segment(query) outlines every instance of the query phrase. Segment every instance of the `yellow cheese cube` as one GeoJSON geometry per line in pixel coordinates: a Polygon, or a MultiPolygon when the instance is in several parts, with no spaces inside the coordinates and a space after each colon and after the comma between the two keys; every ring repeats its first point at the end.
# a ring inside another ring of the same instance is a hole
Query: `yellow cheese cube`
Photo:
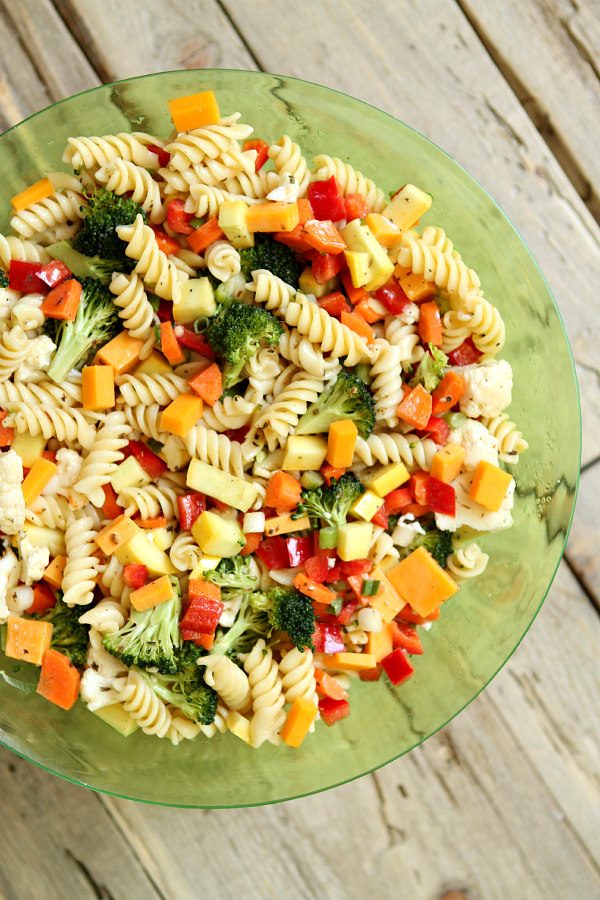
{"type": "Polygon", "coordinates": [[[393,463],[382,467],[363,481],[367,487],[380,497],[384,497],[404,483],[409,480],[410,475],[403,463],[393,463]]]}
{"type": "Polygon", "coordinates": [[[415,550],[407,557],[394,567],[386,572],[386,577],[402,599],[406,601],[417,614],[423,617],[428,617],[446,600],[458,590],[458,586],[450,576],[444,571],[427,551],[421,546],[415,550]]]}
{"type": "Polygon", "coordinates": [[[34,463],[21,485],[25,503],[28,507],[39,496],[57,472],[57,467],[55,463],[43,457],[39,457],[34,463]]]}
{"type": "Polygon", "coordinates": [[[344,561],[349,561],[357,559],[364,559],[368,557],[373,533],[373,528],[372,524],[365,522],[354,522],[347,523],[338,529],[337,552],[340,558],[344,561]]]}
{"type": "Polygon", "coordinates": [[[112,409],[115,405],[115,373],[111,365],[91,365],[83,367],[82,376],[82,407],[87,410],[98,411],[112,409]]]}
{"type": "Polygon", "coordinates": [[[116,549],[115,556],[122,565],[133,564],[145,565],[151,574],[158,575],[170,575],[175,574],[176,570],[169,558],[152,540],[147,534],[143,533],[140,529],[136,529],[136,533],[125,543],[116,549]]]}
{"type": "Polygon", "coordinates": [[[134,718],[127,712],[122,703],[114,703],[93,711],[96,716],[124,737],[128,737],[139,728],[138,724],[134,718]]]}
{"type": "Polygon", "coordinates": [[[369,576],[370,579],[380,582],[379,590],[373,597],[369,598],[369,605],[381,614],[384,623],[390,623],[398,613],[406,604],[404,600],[398,593],[389,581],[382,565],[373,568],[369,576]]]}
{"type": "Polygon", "coordinates": [[[236,556],[245,545],[245,539],[242,531],[236,519],[226,519],[222,516],[212,511],[203,511],[192,526],[192,534],[202,552],[211,556],[228,557],[236,556]]]}
{"type": "Polygon", "coordinates": [[[289,436],[286,446],[282,468],[286,471],[305,471],[318,470],[324,462],[327,452],[327,441],[324,437],[315,435],[296,435],[289,436]]]}
{"type": "Polygon", "coordinates": [[[131,370],[139,359],[140,351],[145,343],[139,338],[132,337],[128,332],[124,330],[118,334],[98,351],[97,356],[98,360],[108,366],[112,366],[114,370],[115,375],[121,375],[131,370]]]}
{"type": "Polygon", "coordinates": [[[154,350],[149,356],[135,367],[134,374],[167,374],[172,372],[173,370],[162,354],[154,350]]]}
{"type": "Polygon", "coordinates": [[[401,231],[393,222],[381,214],[373,213],[369,213],[365,219],[365,223],[382,246],[386,248],[390,248],[399,242],[401,238],[401,231]]]}
{"type": "Polygon", "coordinates": [[[202,416],[203,412],[203,400],[197,395],[185,392],[179,395],[161,412],[159,423],[159,429],[174,434],[180,437],[185,437],[202,416]]]}
{"type": "Polygon", "coordinates": [[[238,712],[230,709],[226,719],[228,730],[237,737],[249,745],[250,742],[250,721],[238,712]]]}
{"type": "Polygon", "coordinates": [[[327,657],[327,667],[331,669],[345,671],[353,671],[358,672],[374,668],[376,664],[375,656],[368,653],[355,653],[339,652],[327,657]]]}
{"type": "Polygon", "coordinates": [[[409,299],[414,302],[421,302],[431,297],[435,296],[436,290],[435,284],[424,279],[423,275],[415,273],[410,273],[399,279],[401,288],[409,299]]]}
{"type": "Polygon", "coordinates": [[[218,220],[218,224],[232,245],[238,249],[244,249],[254,246],[254,234],[249,231],[246,224],[246,217],[249,207],[242,199],[238,200],[228,200],[222,203],[219,209],[218,220]]]}
{"type": "Polygon", "coordinates": [[[32,523],[26,522],[24,525],[24,530],[31,543],[35,547],[44,547],[48,548],[51,557],[66,554],[64,531],[58,529],[50,528],[43,526],[37,526],[32,523]]]}
{"type": "Polygon", "coordinates": [[[347,250],[344,254],[350,274],[353,286],[357,288],[364,286],[368,283],[370,276],[370,257],[368,253],[364,252],[347,250]]]}
{"type": "Polygon", "coordinates": [[[245,512],[252,507],[257,495],[257,487],[252,483],[194,458],[190,462],[188,469],[186,481],[188,487],[219,500],[228,505],[245,512]]]}
{"type": "Polygon", "coordinates": [[[22,618],[15,615],[9,615],[7,623],[5,653],[8,657],[24,661],[41,666],[45,652],[50,647],[53,625],[44,621],[22,618]]]}
{"type": "Polygon", "coordinates": [[[125,489],[135,487],[139,488],[149,484],[152,480],[146,471],[135,457],[130,456],[117,466],[110,480],[112,486],[117,494],[121,494],[125,489]]]}
{"type": "Polygon", "coordinates": [[[328,463],[335,468],[339,468],[343,469],[352,466],[354,454],[358,433],[357,425],[351,419],[343,419],[332,422],[329,428],[327,443],[327,454],[326,458],[328,463]]]}
{"type": "Polygon", "coordinates": [[[513,479],[511,475],[488,461],[483,460],[477,465],[469,493],[469,497],[489,510],[495,512],[500,509],[509,487],[513,479]]]}
{"type": "Polygon", "coordinates": [[[141,611],[152,608],[160,604],[173,599],[177,595],[173,583],[166,574],[129,593],[131,605],[137,610],[141,611]]]}
{"type": "Polygon", "coordinates": [[[45,581],[53,587],[57,589],[61,588],[64,570],[66,563],[66,556],[60,555],[53,558],[43,573],[43,580],[45,581]]]}
{"type": "Polygon", "coordinates": [[[41,457],[43,451],[46,445],[46,440],[42,434],[36,435],[31,435],[27,433],[15,434],[12,442],[11,447],[21,458],[23,466],[27,468],[32,468],[37,459],[41,457]]]}
{"type": "Polygon", "coordinates": [[[354,502],[350,508],[350,514],[367,522],[371,522],[373,517],[384,503],[384,500],[372,491],[367,490],[359,497],[354,502]]]}
{"type": "Polygon", "coordinates": [[[356,219],[347,224],[343,230],[342,235],[350,251],[367,253],[369,257],[369,279],[365,286],[368,291],[375,291],[389,280],[394,270],[394,265],[389,258],[387,252],[377,240],[368,227],[356,219]]]}
{"type": "Polygon", "coordinates": [[[429,209],[432,203],[432,197],[417,187],[411,184],[406,184],[392,199],[383,211],[383,216],[391,220],[398,228],[405,230],[414,226],[418,221],[429,209]]]}
{"type": "Polygon", "coordinates": [[[173,317],[177,323],[189,324],[195,321],[199,316],[212,316],[216,310],[216,304],[212,285],[207,277],[191,278],[183,283],[180,296],[173,304],[173,317]]]}

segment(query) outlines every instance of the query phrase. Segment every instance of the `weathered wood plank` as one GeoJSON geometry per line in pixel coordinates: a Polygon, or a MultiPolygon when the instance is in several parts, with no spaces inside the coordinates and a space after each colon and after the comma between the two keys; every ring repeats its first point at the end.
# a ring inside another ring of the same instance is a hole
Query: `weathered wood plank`
{"type": "Polygon", "coordinates": [[[573,3],[568,0],[533,0],[526,4],[511,0],[496,0],[480,3],[469,0],[458,0],[526,109],[597,219],[600,215],[600,199],[597,194],[600,181],[600,157],[597,150],[600,140],[600,85],[597,61],[599,43],[588,43],[591,37],[587,32],[590,23],[595,23],[600,42],[600,24],[597,5],[594,15],[592,2],[573,3]]]}
{"type": "Polygon", "coordinates": [[[0,896],[6,900],[64,900],[67,896],[84,900],[164,900],[142,867],[118,828],[99,801],[97,795],[49,775],[1,748],[0,753],[0,793],[3,813],[0,817],[0,843],[2,847],[2,863],[0,867],[0,896]]]}
{"type": "Polygon", "coordinates": [[[568,559],[587,590],[600,609],[600,555],[598,549],[598,538],[600,531],[598,516],[598,499],[600,495],[600,464],[595,464],[585,471],[581,477],[576,512],[567,549],[568,559]]]}

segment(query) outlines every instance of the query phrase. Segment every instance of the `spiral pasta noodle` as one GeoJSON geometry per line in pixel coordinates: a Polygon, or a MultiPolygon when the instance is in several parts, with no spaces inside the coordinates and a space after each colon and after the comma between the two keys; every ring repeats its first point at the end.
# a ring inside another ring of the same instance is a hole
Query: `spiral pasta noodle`
{"type": "Polygon", "coordinates": [[[233,193],[217,186],[211,186],[199,183],[189,184],[190,197],[186,200],[185,211],[193,214],[198,217],[213,217],[218,215],[221,206],[225,201],[241,200],[249,205],[257,202],[257,198],[247,197],[238,193],[233,193]]]}
{"type": "Polygon", "coordinates": [[[257,397],[263,398],[273,395],[275,383],[283,368],[278,351],[272,347],[267,347],[259,350],[246,364],[246,372],[250,386],[257,397]]]}
{"type": "Polygon", "coordinates": [[[402,434],[392,433],[371,434],[366,440],[358,436],[355,448],[355,458],[367,466],[371,466],[377,463],[383,464],[403,462],[410,469],[430,470],[433,457],[438,449],[434,441],[428,438],[422,439],[413,434],[402,434]]]}
{"type": "Polygon", "coordinates": [[[344,195],[358,192],[364,196],[371,211],[380,213],[386,205],[386,199],[383,192],[375,183],[349,164],[336,157],[332,157],[325,155],[318,155],[313,159],[315,170],[311,178],[312,181],[326,180],[334,175],[338,186],[344,195]]]}
{"type": "Polygon", "coordinates": [[[218,734],[222,734],[226,733],[228,729],[227,722],[227,718],[229,711],[223,704],[218,703],[214,721],[211,724],[207,725],[200,724],[199,728],[204,737],[211,738],[218,734]]]}
{"type": "Polygon", "coordinates": [[[244,470],[244,457],[241,443],[232,440],[226,435],[207,427],[203,423],[199,423],[189,431],[184,440],[184,444],[190,456],[237,476],[242,478],[244,470]]]}
{"type": "Polygon", "coordinates": [[[130,406],[142,405],[147,406],[154,404],[165,406],[172,402],[175,398],[185,391],[187,385],[187,381],[174,373],[160,374],[148,374],[143,373],[135,375],[124,375],[116,377],[116,382],[125,403],[130,406]]]}
{"type": "Polygon", "coordinates": [[[255,270],[252,274],[253,281],[247,285],[249,291],[253,292],[255,302],[264,304],[268,310],[282,316],[284,316],[290,302],[296,295],[295,289],[276,276],[266,270],[255,270]]]}
{"type": "Polygon", "coordinates": [[[226,397],[216,402],[212,407],[205,408],[202,423],[214,430],[220,432],[242,428],[250,422],[255,412],[256,404],[253,400],[240,396],[226,397]]]}
{"type": "Polygon", "coordinates": [[[482,418],[482,423],[490,433],[498,442],[499,458],[504,462],[510,464],[518,464],[520,455],[528,449],[529,445],[515,425],[509,418],[508,413],[503,413],[494,418],[482,418]]]}
{"type": "Polygon", "coordinates": [[[131,161],[137,165],[149,169],[157,168],[158,162],[157,156],[148,149],[147,144],[160,146],[161,142],[157,137],[140,132],[114,134],[113,135],[84,137],[70,137],[62,157],[62,161],[71,165],[74,170],[84,169],[92,173],[117,159],[131,161]]]}
{"type": "MultiPolygon", "coordinates": [[[[239,114],[235,114],[223,120],[219,124],[206,126],[187,132],[178,134],[174,140],[165,147],[166,151],[171,155],[169,166],[177,170],[182,170],[209,160],[217,160],[228,154],[233,155],[240,152],[239,141],[245,141],[252,133],[252,127],[238,122],[239,114]]],[[[252,168],[254,168],[254,159],[252,159],[252,168]]]]}
{"type": "Polygon", "coordinates": [[[23,239],[28,239],[64,223],[73,222],[81,219],[87,202],[80,194],[68,190],[57,192],[43,200],[15,214],[10,221],[11,228],[23,239]]]}
{"type": "Polygon", "coordinates": [[[146,436],[163,444],[167,441],[168,437],[166,433],[159,430],[159,425],[161,409],[157,402],[150,405],[137,405],[133,407],[127,406],[123,407],[123,411],[129,425],[135,430],[146,436]]]}
{"type": "Polygon", "coordinates": [[[420,343],[416,325],[404,323],[398,316],[394,318],[388,318],[385,323],[385,338],[389,343],[397,349],[397,357],[402,368],[406,370],[415,365],[423,358],[425,352],[420,343]]]}
{"type": "Polygon", "coordinates": [[[82,410],[71,408],[44,408],[27,403],[19,402],[10,402],[9,406],[11,426],[15,428],[18,433],[28,433],[32,435],[42,434],[47,441],[54,436],[60,441],[69,444],[78,443],[86,449],[90,449],[94,443],[96,431],[90,420],[82,410]]]}
{"type": "MultiPolygon", "coordinates": [[[[294,648],[283,654],[279,666],[279,671],[282,678],[282,686],[285,702],[291,704],[297,699],[304,699],[318,706],[318,701],[312,651],[307,648],[303,651],[294,648]]],[[[314,722],[309,730],[314,731],[314,722]]]]}
{"type": "Polygon", "coordinates": [[[369,557],[377,565],[385,559],[399,559],[399,551],[395,546],[392,537],[387,533],[383,527],[374,524],[370,542],[369,557]]]}
{"type": "Polygon", "coordinates": [[[258,172],[254,173],[254,168],[249,171],[241,171],[227,177],[225,184],[227,191],[257,200],[264,199],[270,191],[279,186],[281,178],[277,173],[266,171],[262,169],[258,172]]]}
{"type": "Polygon", "coordinates": [[[491,357],[498,353],[504,345],[505,339],[505,326],[500,313],[493,305],[483,298],[479,299],[474,305],[469,322],[472,339],[475,346],[486,357],[491,357]]]}
{"type": "Polygon", "coordinates": [[[285,329],[279,340],[279,352],[281,356],[309,374],[316,377],[323,377],[338,369],[338,360],[334,357],[326,358],[320,350],[310,340],[299,333],[297,329],[285,329]]]}
{"type": "Polygon", "coordinates": [[[483,552],[475,542],[467,546],[456,549],[447,559],[447,569],[456,581],[477,577],[483,573],[489,561],[489,555],[483,552]]]}
{"type": "Polygon", "coordinates": [[[190,531],[181,531],[176,537],[169,551],[170,558],[175,568],[182,572],[189,571],[195,568],[202,556],[202,552],[196,542],[190,531]]]}
{"type": "Polygon", "coordinates": [[[47,381],[36,383],[30,383],[3,381],[0,384],[0,406],[4,407],[12,403],[40,404],[47,407],[68,407],[81,402],[81,387],[77,385],[69,385],[65,383],[58,385],[53,382],[47,381]]]}
{"type": "Polygon", "coordinates": [[[69,504],[66,498],[60,496],[44,495],[40,495],[33,503],[30,507],[26,508],[25,515],[26,520],[36,525],[64,531],[66,528],[70,510],[69,504]]]}
{"type": "Polygon", "coordinates": [[[102,635],[114,633],[120,630],[124,625],[127,619],[127,610],[114,600],[106,599],[99,602],[94,606],[87,610],[79,619],[80,623],[88,625],[93,628],[102,635]]]}
{"type": "Polygon", "coordinates": [[[370,361],[371,353],[365,341],[349,328],[338,321],[318,305],[302,295],[297,294],[295,300],[288,304],[284,317],[287,324],[296,328],[298,332],[320,347],[323,352],[330,352],[333,357],[344,357],[343,365],[351,367],[361,363],[370,361]]]}
{"type": "Polygon", "coordinates": [[[142,276],[145,284],[149,285],[158,296],[176,303],[180,300],[182,284],[188,277],[176,267],[159,248],[155,235],[151,228],[144,224],[142,216],[138,214],[133,225],[118,226],[116,230],[119,237],[128,244],[125,250],[127,256],[137,261],[134,272],[142,276]]]}
{"type": "Polygon", "coordinates": [[[67,606],[82,605],[89,605],[93,600],[95,583],[99,570],[99,559],[94,555],[96,547],[94,540],[97,533],[93,526],[93,519],[87,515],[80,518],[71,517],[65,535],[66,555],[67,559],[62,580],[63,600],[67,606]]]}
{"type": "Polygon", "coordinates": [[[178,710],[174,708],[170,710],[171,714],[171,724],[165,736],[175,747],[183,740],[191,740],[197,737],[200,732],[200,726],[185,716],[178,710]]]}
{"type": "Polygon", "coordinates": [[[275,744],[279,743],[278,734],[285,720],[283,686],[277,663],[273,658],[271,649],[267,647],[264,640],[259,639],[251,652],[243,655],[244,668],[247,673],[252,697],[253,714],[250,725],[250,743],[253,748],[258,748],[266,741],[275,744]]]}
{"type": "Polygon", "coordinates": [[[469,325],[471,318],[470,314],[460,310],[448,310],[443,317],[442,350],[446,353],[450,353],[462,344],[466,339],[470,337],[471,331],[469,325]]]}
{"type": "Polygon", "coordinates": [[[105,592],[118,601],[120,605],[126,608],[129,606],[129,597],[130,589],[125,585],[124,578],[124,567],[113,554],[106,563],[100,566],[100,583],[105,592]]]}
{"type": "Polygon", "coordinates": [[[166,737],[172,723],[172,717],[166,705],[155,693],[139,671],[131,669],[128,674],[126,682],[120,693],[120,698],[124,708],[137,723],[144,733],[162,738],[166,737]]]}
{"type": "Polygon", "coordinates": [[[385,422],[390,428],[398,423],[397,409],[403,398],[401,371],[402,371],[402,356],[400,348],[387,341],[376,343],[376,356],[370,370],[372,379],[371,388],[375,405],[375,414],[377,420],[385,422]]]}
{"type": "Polygon", "coordinates": [[[398,261],[401,266],[409,267],[415,274],[421,274],[426,281],[434,283],[441,289],[458,296],[463,303],[471,303],[481,295],[480,281],[475,271],[466,266],[459,254],[452,250],[442,250],[435,244],[429,244],[415,232],[406,232],[402,235],[398,261]]]}
{"type": "Polygon", "coordinates": [[[237,666],[232,660],[225,656],[214,655],[202,657],[198,664],[206,667],[204,678],[205,682],[214,689],[229,709],[236,711],[246,711],[250,706],[252,697],[251,696],[249,679],[244,670],[237,666]]]}
{"type": "Polygon", "coordinates": [[[83,506],[88,501],[99,509],[105,502],[103,486],[109,482],[119,463],[124,457],[122,450],[127,446],[128,441],[125,437],[129,429],[123,414],[119,412],[113,412],[107,416],[97,433],[93,444],[81,470],[79,478],[75,485],[75,493],[80,496],[76,502],[76,506],[83,506]]]}
{"type": "Polygon", "coordinates": [[[205,262],[208,269],[211,274],[220,281],[224,282],[236,275],[240,272],[241,268],[240,254],[231,244],[226,241],[217,241],[208,246],[205,252],[205,262]]]}
{"type": "Polygon", "coordinates": [[[177,515],[178,504],[177,500],[178,492],[166,479],[158,478],[156,484],[151,484],[141,487],[127,487],[119,494],[118,499],[119,504],[125,507],[125,515],[132,515],[136,512],[140,513],[142,519],[154,518],[162,515],[168,519],[174,519],[177,515]]]}
{"type": "Polygon", "coordinates": [[[95,175],[96,180],[105,185],[106,189],[118,195],[128,194],[133,201],[141,206],[148,215],[149,221],[155,224],[163,222],[166,217],[166,208],[162,200],[159,184],[152,177],[146,169],[130,161],[117,158],[97,171],[95,175]]]}
{"type": "Polygon", "coordinates": [[[24,330],[19,326],[15,326],[11,330],[3,332],[0,336],[0,382],[6,382],[25,359],[30,349],[30,342],[24,330]]]}
{"type": "Polygon", "coordinates": [[[269,156],[273,161],[277,174],[292,176],[299,188],[298,197],[304,197],[310,180],[309,168],[298,144],[293,141],[288,135],[283,135],[280,140],[269,147],[269,156]]]}
{"type": "Polygon", "coordinates": [[[36,262],[45,263],[49,261],[50,257],[46,249],[37,243],[21,239],[12,235],[7,236],[0,234],[0,262],[3,268],[7,271],[10,267],[10,263],[13,259],[21,261],[36,262]]]}

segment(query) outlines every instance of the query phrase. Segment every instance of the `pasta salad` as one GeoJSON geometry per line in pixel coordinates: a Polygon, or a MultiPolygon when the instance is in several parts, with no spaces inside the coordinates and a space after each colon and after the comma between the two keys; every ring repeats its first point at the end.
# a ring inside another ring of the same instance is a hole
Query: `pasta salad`
{"type": "Polygon", "coordinates": [[[309,734],[350,714],[351,682],[385,679],[398,686],[415,674],[412,657],[423,652],[419,629],[429,629],[464,580],[482,574],[489,559],[474,539],[479,534],[511,527],[514,485],[510,470],[528,445],[505,410],[511,402],[512,372],[508,362],[497,358],[506,338],[503,320],[441,226],[416,227],[433,202],[425,190],[407,183],[387,196],[375,182],[339,158],[319,154],[311,166],[287,134],[271,142],[254,137],[238,113],[223,117],[212,91],[170,101],[174,132],[166,139],[140,132],[69,138],[62,160],[72,171],[50,173],[12,198],[11,234],[0,235],[0,524],[4,547],[0,565],[0,630],[4,655],[40,668],[38,694],[67,711],[78,701],[125,737],[138,730],[173,742],[229,732],[255,749],[266,742],[298,748],[309,734]]]}

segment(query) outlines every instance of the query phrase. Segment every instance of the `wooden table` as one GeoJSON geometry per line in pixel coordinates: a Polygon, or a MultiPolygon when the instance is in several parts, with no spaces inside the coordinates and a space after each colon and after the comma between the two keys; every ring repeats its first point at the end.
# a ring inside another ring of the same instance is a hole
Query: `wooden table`
{"type": "Polygon", "coordinates": [[[431,898],[446,897],[578,900],[599,898],[600,817],[598,699],[600,568],[597,498],[600,491],[600,246],[599,235],[600,113],[597,66],[600,43],[599,0],[307,0],[303,3],[265,0],[0,0],[1,116],[6,126],[55,100],[105,81],[152,71],[203,66],[266,69],[324,83],[364,99],[410,123],[453,154],[493,194],[523,234],[549,280],[564,317],[576,358],[584,409],[584,463],[578,511],[569,548],[543,610],[525,642],[491,687],[449,727],[406,757],[378,772],[328,794],[270,808],[238,811],[180,811],[146,807],[93,794],[45,774],[6,752],[0,752],[1,844],[0,895],[18,900],[202,898],[431,898]]]}

